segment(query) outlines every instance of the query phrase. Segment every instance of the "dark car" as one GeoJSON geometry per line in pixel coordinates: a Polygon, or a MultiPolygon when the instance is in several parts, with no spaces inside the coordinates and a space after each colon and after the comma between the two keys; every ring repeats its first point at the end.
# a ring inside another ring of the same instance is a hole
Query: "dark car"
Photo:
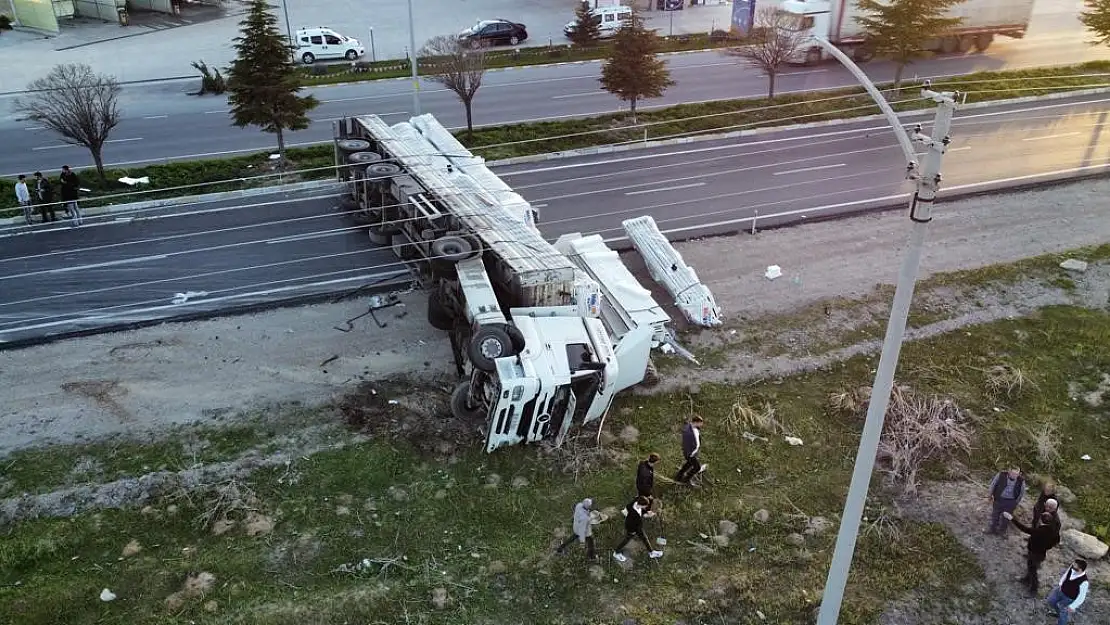
{"type": "Polygon", "coordinates": [[[495,45],[515,45],[526,40],[528,36],[525,25],[507,20],[501,19],[479,21],[475,26],[465,30],[459,34],[459,40],[474,48],[495,45]]]}

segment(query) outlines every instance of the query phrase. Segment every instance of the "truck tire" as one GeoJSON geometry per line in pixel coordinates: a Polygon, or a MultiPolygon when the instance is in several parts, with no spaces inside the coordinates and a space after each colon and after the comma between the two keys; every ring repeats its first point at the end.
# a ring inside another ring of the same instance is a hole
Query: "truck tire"
{"type": "Polygon", "coordinates": [[[429,295],[428,300],[427,315],[429,324],[434,328],[441,331],[451,331],[454,327],[454,320],[452,315],[443,302],[438,292],[432,291],[429,295]]]}
{"type": "Polygon", "coordinates": [[[452,414],[455,418],[467,420],[473,420],[481,418],[484,414],[481,408],[472,406],[470,399],[470,388],[471,384],[468,380],[467,382],[463,382],[456,386],[451,395],[450,402],[450,406],[452,414]]]}
{"type": "Polygon", "coordinates": [[[510,339],[514,354],[518,354],[524,351],[526,344],[526,342],[523,334],[517,326],[509,325],[504,328],[510,339]]]}
{"type": "Polygon", "coordinates": [[[435,240],[431,243],[430,250],[433,257],[451,263],[455,263],[472,257],[475,251],[472,243],[467,238],[456,236],[444,236],[435,240]]]}
{"type": "Polygon", "coordinates": [[[371,226],[369,229],[369,239],[372,244],[378,246],[387,246],[392,244],[392,237],[393,235],[382,230],[380,226],[371,226]]]}
{"type": "Polygon", "coordinates": [[[942,38],[940,42],[940,49],[943,54],[952,54],[959,50],[960,45],[960,41],[959,37],[953,36],[942,38]]]}
{"type": "Polygon", "coordinates": [[[982,33],[977,35],[976,34],[974,46],[978,52],[984,52],[989,48],[993,41],[994,36],[993,33],[982,33]]]}
{"type": "Polygon", "coordinates": [[[498,326],[492,325],[490,326],[480,326],[471,339],[468,345],[467,354],[470,361],[476,369],[486,372],[493,372],[496,368],[495,359],[514,355],[512,341],[506,330],[498,326]]]}
{"type": "Polygon", "coordinates": [[[873,59],[875,55],[873,50],[870,46],[862,45],[853,49],[852,58],[856,63],[866,63],[873,59]]]}

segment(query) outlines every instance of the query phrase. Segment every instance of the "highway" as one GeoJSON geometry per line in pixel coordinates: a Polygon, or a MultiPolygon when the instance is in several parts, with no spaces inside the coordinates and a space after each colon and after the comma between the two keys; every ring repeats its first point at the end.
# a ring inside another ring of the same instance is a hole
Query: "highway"
{"type": "MultiPolygon", "coordinates": [[[[273,137],[255,130],[230,127],[226,101],[221,97],[195,97],[184,94],[196,85],[191,81],[126,86],[120,98],[124,118],[105,147],[106,163],[127,165],[187,158],[209,157],[271,149],[273,137]]],[[[475,124],[485,125],[586,116],[625,110],[625,106],[598,86],[599,62],[488,71],[474,102],[475,124]]],[[[998,39],[986,53],[937,57],[907,68],[907,78],[959,75],[979,71],[1055,65],[1110,58],[1110,47],[1089,45],[1074,15],[1064,20],[1055,14],[1036,18],[1050,21],[1037,25],[1024,40],[998,39]]],[[[681,103],[762,96],[766,90],[766,79],[737,59],[719,51],[667,56],[675,84],[664,97],[646,102],[647,107],[663,107],[681,103]]],[[[287,140],[297,146],[330,139],[332,121],[347,115],[377,113],[392,122],[402,121],[414,111],[409,80],[385,80],[312,89],[322,103],[312,114],[313,124],[306,130],[292,134],[287,140]]],[[[16,118],[11,109],[12,97],[0,96],[0,176],[58,169],[61,165],[84,166],[92,164],[86,150],[64,144],[49,131],[16,118]]],[[[791,68],[778,81],[778,92],[795,92],[856,85],[855,79],[838,64],[791,68]]],[[[421,110],[435,114],[445,126],[458,127],[464,123],[464,111],[453,93],[425,79],[421,88],[421,110]]],[[[876,80],[889,80],[894,72],[889,62],[872,62],[865,67],[876,80]]]]}
{"type": "MultiPolygon", "coordinates": [[[[99,219],[80,229],[63,227],[24,234],[19,226],[0,231],[0,235],[0,341],[14,341],[47,334],[208,312],[234,306],[261,305],[295,297],[346,291],[364,285],[399,279],[400,268],[390,250],[372,249],[361,230],[338,211],[335,193],[273,194],[235,203],[210,203],[187,210],[163,209],[99,219]],[[175,295],[193,293],[184,303],[174,303],[175,295]]],[[[903,204],[909,188],[893,133],[883,122],[861,121],[811,130],[785,130],[746,137],[501,167],[494,170],[541,210],[541,229],[549,239],[571,230],[619,238],[621,219],[652,214],[663,228],[687,236],[749,228],[758,210],[757,227],[903,204]]],[[[953,143],[944,163],[941,199],[979,184],[1006,185],[1051,172],[1070,175],[1110,165],[1110,141],[1106,137],[1109,95],[958,111],[952,130],[953,143]]],[[[906,118],[909,125],[920,120],[928,133],[928,115],[906,118]]]]}

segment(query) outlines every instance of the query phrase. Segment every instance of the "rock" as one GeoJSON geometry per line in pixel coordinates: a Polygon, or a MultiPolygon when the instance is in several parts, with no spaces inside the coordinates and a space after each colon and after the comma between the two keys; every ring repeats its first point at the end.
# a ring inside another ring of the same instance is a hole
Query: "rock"
{"type": "Polygon", "coordinates": [[[1067,270],[1079,272],[1081,273],[1086,271],[1088,267],[1088,263],[1084,261],[1069,258],[1060,263],[1060,267],[1067,270]]]}
{"type": "Polygon", "coordinates": [[[192,598],[202,596],[214,586],[216,579],[214,575],[208,572],[203,571],[194,575],[189,575],[184,582],[181,592],[185,598],[192,598]]]}
{"type": "Polygon", "coordinates": [[[800,547],[804,546],[806,541],[804,535],[797,533],[792,533],[786,536],[786,542],[794,546],[800,547]]]}
{"type": "Polygon", "coordinates": [[[168,506],[165,511],[169,515],[176,515],[179,510],[179,508],[176,504],[172,504],[168,506]]]}
{"type": "Polygon", "coordinates": [[[720,520],[718,524],[718,534],[731,537],[737,533],[738,529],[738,525],[732,521],[726,520],[720,520]]]}
{"type": "Polygon", "coordinates": [[[102,602],[111,602],[117,598],[116,594],[111,591],[107,588],[104,588],[100,593],[99,597],[102,602]]]}
{"type": "Polygon", "coordinates": [[[632,444],[638,442],[640,434],[639,430],[634,425],[626,425],[621,430],[618,436],[623,443],[632,444]]]}
{"type": "Polygon", "coordinates": [[[1056,490],[1056,499],[1062,504],[1068,505],[1073,504],[1077,501],[1077,497],[1070,489],[1062,485],[1057,485],[1056,490]]]}
{"type": "Polygon", "coordinates": [[[434,493],[433,498],[436,500],[442,500],[446,498],[447,494],[446,490],[440,489],[434,493]]]}
{"type": "Polygon", "coordinates": [[[833,527],[833,523],[824,517],[820,516],[816,516],[808,518],[804,534],[806,535],[815,536],[819,536],[825,533],[833,527]]]}
{"type": "Polygon", "coordinates": [[[153,515],[158,512],[154,507],[148,505],[143,507],[140,511],[140,514],[144,516],[149,516],[153,515]]]}
{"type": "Polygon", "coordinates": [[[229,531],[235,526],[235,522],[227,519],[219,519],[212,524],[211,533],[216,536],[220,536],[227,533],[229,531]]]}
{"type": "Polygon", "coordinates": [[[165,605],[168,612],[178,612],[183,608],[186,602],[186,599],[181,592],[174,592],[166,598],[165,605]]]}
{"type": "Polygon", "coordinates": [[[495,560],[490,562],[487,568],[488,572],[493,575],[505,573],[507,571],[507,567],[503,561],[495,560]]]}
{"type": "Polygon", "coordinates": [[[446,608],[448,601],[448,594],[446,589],[442,587],[432,589],[432,594],[431,601],[433,606],[437,609],[442,610],[446,608]]]}
{"type": "Polygon", "coordinates": [[[262,536],[270,534],[273,530],[275,524],[271,518],[265,515],[254,512],[250,512],[244,522],[245,526],[246,535],[250,537],[262,536]]]}
{"type": "Polygon", "coordinates": [[[595,564],[588,567],[588,574],[591,579],[595,581],[600,581],[604,580],[606,576],[605,571],[601,566],[595,564]]]}
{"type": "Polygon", "coordinates": [[[214,613],[218,611],[218,604],[215,600],[211,600],[203,603],[203,609],[210,613],[214,613]]]}
{"type": "Polygon", "coordinates": [[[727,547],[729,544],[729,537],[724,535],[715,535],[711,537],[711,541],[715,546],[720,547],[727,547]]]}
{"type": "Polygon", "coordinates": [[[122,557],[127,558],[136,555],[142,551],[142,547],[140,543],[137,539],[133,539],[128,543],[126,544],[121,553],[122,557]]]}
{"type": "Polygon", "coordinates": [[[518,489],[526,487],[529,485],[529,481],[525,477],[521,476],[515,476],[511,482],[511,487],[514,489],[518,489]]]}
{"type": "Polygon", "coordinates": [[[494,489],[498,488],[502,480],[501,476],[495,473],[491,473],[491,474],[487,476],[486,481],[484,488],[490,489],[494,489]]]}
{"type": "Polygon", "coordinates": [[[753,520],[758,523],[763,524],[767,523],[769,521],[770,515],[769,511],[765,509],[758,509],[753,515],[753,520]]]}
{"type": "Polygon", "coordinates": [[[1062,533],[1063,542],[1071,548],[1080,556],[1089,560],[1098,560],[1106,556],[1108,551],[1110,551],[1110,546],[1104,543],[1096,537],[1070,528],[1062,533]]]}
{"type": "Polygon", "coordinates": [[[388,490],[390,497],[395,501],[401,502],[409,500],[409,493],[405,489],[395,486],[391,486],[388,490]]]}

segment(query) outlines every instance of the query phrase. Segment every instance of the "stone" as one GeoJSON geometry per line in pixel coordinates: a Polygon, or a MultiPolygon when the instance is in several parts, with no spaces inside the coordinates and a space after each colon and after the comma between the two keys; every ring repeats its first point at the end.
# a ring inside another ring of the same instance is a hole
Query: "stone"
{"type": "Polygon", "coordinates": [[[203,603],[203,609],[210,613],[214,613],[218,611],[218,604],[215,600],[211,600],[203,603]]]}
{"type": "Polygon", "coordinates": [[[515,476],[511,482],[511,487],[514,489],[518,489],[526,487],[529,485],[529,481],[523,476],[515,476]]]}
{"type": "Polygon", "coordinates": [[[1068,505],[1073,504],[1077,501],[1077,497],[1070,489],[1065,486],[1058,484],[1056,488],[1056,498],[1061,504],[1068,505]]]}
{"type": "Polygon", "coordinates": [[[246,535],[250,537],[264,536],[269,534],[273,531],[275,523],[271,517],[255,512],[250,512],[244,521],[246,535]]]}
{"type": "Polygon", "coordinates": [[[127,558],[136,555],[142,551],[141,543],[136,539],[132,539],[129,543],[126,544],[121,553],[122,557],[127,558]]]}
{"type": "Polygon", "coordinates": [[[821,536],[833,527],[833,523],[824,517],[820,516],[816,516],[808,518],[804,534],[812,536],[821,536]]]}
{"type": "Polygon", "coordinates": [[[621,430],[618,436],[623,443],[632,444],[638,442],[640,434],[639,430],[634,425],[626,425],[621,430]]]}
{"type": "Polygon", "coordinates": [[[431,601],[433,606],[437,609],[442,610],[446,608],[448,601],[448,594],[446,589],[442,587],[439,587],[432,590],[432,594],[431,601]]]}
{"type": "Polygon", "coordinates": [[[140,515],[147,516],[153,515],[158,511],[153,507],[148,505],[143,507],[140,511],[140,515]]]}
{"type": "Polygon", "coordinates": [[[801,534],[797,533],[792,533],[786,536],[786,542],[794,546],[800,547],[804,546],[806,541],[805,537],[801,534]]]}
{"type": "Polygon", "coordinates": [[[738,525],[732,521],[726,520],[720,520],[718,524],[718,534],[731,537],[737,533],[738,529],[738,525]]]}
{"type": "Polygon", "coordinates": [[[763,524],[767,523],[769,521],[770,515],[769,511],[765,509],[758,509],[753,515],[753,520],[758,523],[763,524]]]}
{"type": "Polygon", "coordinates": [[[176,504],[172,504],[166,507],[166,513],[171,516],[177,514],[180,508],[176,504]]]}
{"type": "Polygon", "coordinates": [[[1106,556],[1108,551],[1110,551],[1110,546],[1104,543],[1096,537],[1073,529],[1069,529],[1064,531],[1062,535],[1063,541],[1080,556],[1088,560],[1098,560],[1106,556]]]}
{"type": "Polygon", "coordinates": [[[502,561],[498,560],[494,560],[489,563],[488,568],[488,572],[493,575],[505,573],[507,570],[506,564],[502,561]]]}
{"type": "Polygon", "coordinates": [[[601,566],[595,564],[588,567],[588,574],[591,579],[595,581],[600,581],[604,580],[606,576],[605,571],[601,566]]]}
{"type": "Polygon", "coordinates": [[[724,535],[715,535],[711,537],[711,541],[715,546],[723,548],[729,546],[729,537],[724,535]]]}
{"type": "Polygon", "coordinates": [[[447,496],[447,491],[444,489],[439,489],[434,493],[433,498],[436,500],[444,500],[447,496]]]}
{"type": "Polygon", "coordinates": [[[1085,272],[1088,267],[1088,263],[1084,261],[1069,258],[1060,263],[1060,267],[1064,269],[1081,273],[1085,272]]]}
{"type": "Polygon", "coordinates": [[[220,536],[228,532],[235,527],[235,522],[228,519],[219,519],[212,524],[211,533],[215,536],[220,536]]]}
{"type": "Polygon", "coordinates": [[[486,481],[484,488],[490,489],[494,489],[498,488],[502,480],[501,476],[495,473],[491,473],[491,474],[487,476],[486,481]]]}

